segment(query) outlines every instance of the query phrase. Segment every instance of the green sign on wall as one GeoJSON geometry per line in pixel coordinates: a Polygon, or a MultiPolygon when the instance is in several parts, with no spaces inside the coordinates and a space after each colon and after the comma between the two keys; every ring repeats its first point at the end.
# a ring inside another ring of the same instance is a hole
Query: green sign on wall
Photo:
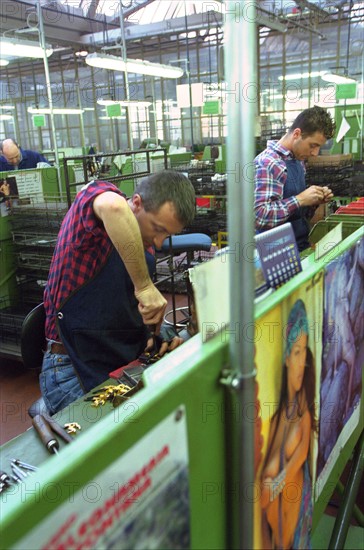
{"type": "Polygon", "coordinates": [[[34,127],[43,127],[46,125],[45,120],[45,116],[43,115],[33,115],[33,123],[34,127]]]}
{"type": "Polygon", "coordinates": [[[355,82],[353,83],[341,84],[337,84],[336,87],[336,100],[343,99],[355,99],[357,95],[357,83],[355,82]]]}
{"type": "Polygon", "coordinates": [[[119,103],[108,105],[106,106],[107,116],[112,117],[113,117],[121,116],[121,105],[119,103]]]}
{"type": "Polygon", "coordinates": [[[212,101],[208,101],[204,102],[203,109],[203,114],[214,115],[218,115],[220,112],[220,101],[218,100],[210,100],[212,101]]]}

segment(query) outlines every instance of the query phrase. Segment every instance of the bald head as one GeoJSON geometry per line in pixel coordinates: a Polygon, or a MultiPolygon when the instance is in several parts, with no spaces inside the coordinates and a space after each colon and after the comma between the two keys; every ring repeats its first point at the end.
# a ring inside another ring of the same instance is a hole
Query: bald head
{"type": "Polygon", "coordinates": [[[19,148],[16,142],[13,139],[9,138],[2,141],[0,149],[2,154],[5,158],[8,163],[12,165],[18,165],[21,159],[21,153],[19,148]]]}

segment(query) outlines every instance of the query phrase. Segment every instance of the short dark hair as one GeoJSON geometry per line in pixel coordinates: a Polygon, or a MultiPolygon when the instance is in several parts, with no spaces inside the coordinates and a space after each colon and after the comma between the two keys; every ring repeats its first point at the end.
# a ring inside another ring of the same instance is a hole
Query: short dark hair
{"type": "Polygon", "coordinates": [[[190,224],[193,220],[195,216],[195,191],[193,186],[189,179],[181,173],[170,170],[165,170],[150,175],[143,179],[138,183],[134,193],[141,196],[145,210],[153,212],[158,211],[161,206],[167,202],[172,202],[176,210],[176,214],[179,221],[185,226],[190,224]]]}
{"type": "Polygon", "coordinates": [[[289,129],[289,133],[292,133],[298,127],[302,133],[302,137],[306,137],[318,132],[322,133],[327,140],[332,138],[334,135],[336,126],[334,121],[326,109],[316,106],[306,109],[298,115],[289,129]]]}

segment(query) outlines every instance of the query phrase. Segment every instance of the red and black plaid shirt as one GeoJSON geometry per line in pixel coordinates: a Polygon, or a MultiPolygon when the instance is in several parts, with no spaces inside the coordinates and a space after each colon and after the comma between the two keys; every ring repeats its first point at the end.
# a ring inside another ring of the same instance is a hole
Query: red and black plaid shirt
{"type": "Polygon", "coordinates": [[[111,191],[123,196],[122,192],[112,183],[100,181],[93,181],[83,190],[78,193],[73,204],[62,222],[51,264],[46,288],[44,294],[44,303],[47,317],[45,329],[46,339],[59,340],[56,325],[56,311],[64,301],[72,293],[83,285],[93,277],[108,256],[111,248],[113,246],[102,224],[93,211],[93,201],[99,195],[107,191],[111,191]]]}

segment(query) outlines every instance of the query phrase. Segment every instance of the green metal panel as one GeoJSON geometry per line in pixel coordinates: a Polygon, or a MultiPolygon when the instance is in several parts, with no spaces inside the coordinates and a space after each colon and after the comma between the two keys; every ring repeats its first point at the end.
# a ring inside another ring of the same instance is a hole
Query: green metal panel
{"type": "Polygon", "coordinates": [[[309,237],[310,243],[315,244],[337,225],[338,223],[342,223],[342,235],[344,239],[359,229],[361,229],[363,235],[364,230],[363,223],[363,216],[358,216],[344,215],[339,217],[335,215],[335,218],[331,217],[320,221],[315,224],[310,233],[309,237]]]}
{"type": "Polygon", "coordinates": [[[8,216],[0,216],[0,241],[5,240],[11,238],[11,231],[8,216]]]}
{"type": "MultiPolygon", "coordinates": [[[[124,192],[128,198],[134,194],[135,183],[133,178],[125,180],[122,180],[118,186],[120,190],[124,192]]],[[[128,174],[132,174],[134,171],[133,162],[132,157],[127,157],[124,164],[123,164],[121,172],[123,176],[128,174]]]]}
{"type": "MultiPolygon", "coordinates": [[[[141,390],[133,399],[112,412],[94,424],[86,419],[99,418],[98,410],[80,401],[70,408],[72,419],[78,420],[86,430],[70,445],[63,448],[59,456],[48,458],[39,472],[35,473],[26,491],[18,490],[12,495],[4,495],[1,531],[3,547],[9,548],[57,507],[61,502],[67,500],[71,485],[78,488],[91,482],[97,474],[111,464],[157,424],[181,404],[186,407],[190,474],[191,548],[224,548],[226,538],[224,484],[225,457],[222,451],[224,447],[225,427],[222,416],[223,388],[217,383],[221,368],[226,360],[226,347],[217,342],[212,342],[202,348],[198,336],[188,343],[188,353],[181,348],[176,352],[172,366],[167,358],[161,360],[154,370],[160,374],[160,383],[148,384],[151,373],[146,373],[146,389],[141,390]],[[57,488],[59,500],[52,500],[51,486],[57,488]]],[[[39,444],[32,430],[25,433],[22,442],[16,441],[4,446],[1,454],[2,466],[17,453],[33,465],[49,456],[44,449],[39,449],[39,444]]],[[[55,418],[62,423],[65,413],[55,418]]]]}
{"type": "Polygon", "coordinates": [[[13,244],[12,239],[7,239],[5,240],[0,240],[0,309],[6,307],[15,305],[17,301],[18,293],[17,289],[16,272],[15,260],[13,252],[13,244]]]}
{"type": "Polygon", "coordinates": [[[192,157],[192,153],[188,152],[184,152],[182,153],[168,154],[168,156],[170,164],[171,169],[181,166],[188,165],[190,162],[192,157]]]}
{"type": "MultiPolygon", "coordinates": [[[[28,177],[32,174],[39,174],[40,178],[41,186],[40,190],[43,196],[43,197],[50,196],[54,197],[59,195],[59,191],[57,170],[55,167],[51,166],[47,168],[37,168],[25,170],[15,170],[8,172],[0,172],[0,179],[9,176],[17,178],[24,178],[28,177]]],[[[65,195],[65,185],[64,170],[63,165],[60,168],[62,191],[65,195]]],[[[74,174],[71,166],[69,167],[69,177],[71,184],[74,180],[74,174]]],[[[2,230],[0,224],[0,236],[2,230]]]]}
{"type": "Polygon", "coordinates": [[[363,147],[363,139],[360,130],[361,104],[352,104],[354,105],[340,106],[335,106],[335,120],[337,129],[339,129],[344,115],[350,126],[350,128],[344,138],[338,143],[335,142],[332,147],[330,152],[331,154],[346,153],[352,153],[354,159],[360,160],[361,158],[363,147]]]}

